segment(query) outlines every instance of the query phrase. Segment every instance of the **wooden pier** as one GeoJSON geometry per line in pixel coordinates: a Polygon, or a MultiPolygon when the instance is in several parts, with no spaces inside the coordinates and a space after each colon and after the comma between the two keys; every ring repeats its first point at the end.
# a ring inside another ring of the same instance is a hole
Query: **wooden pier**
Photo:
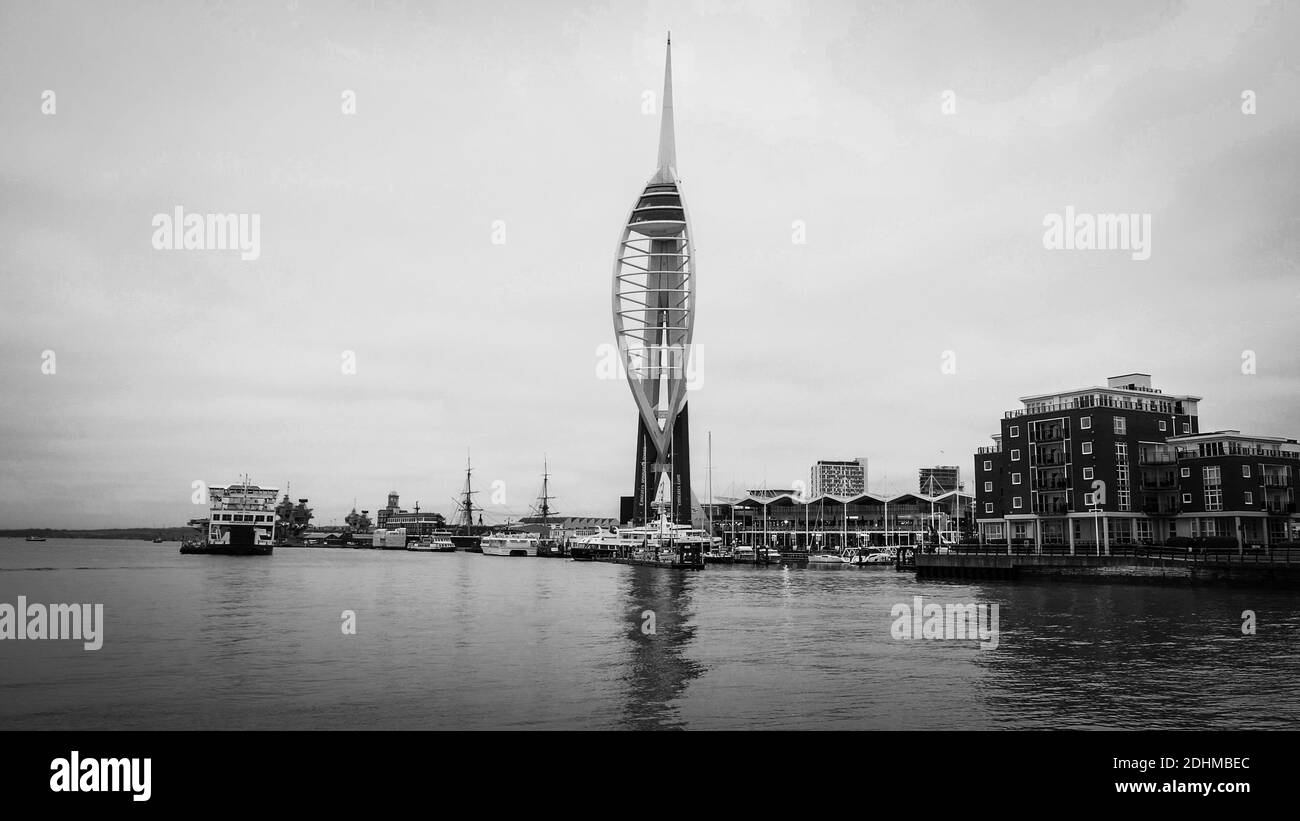
{"type": "Polygon", "coordinates": [[[612,557],[597,557],[590,559],[591,561],[639,566],[689,570],[704,570],[705,562],[701,559],[693,561],[688,559],[679,561],[674,561],[611,556],[612,557]]]}
{"type": "MultiPolygon", "coordinates": [[[[914,555],[914,568],[918,579],[1044,579],[1059,578],[1075,580],[1088,579],[1118,582],[1163,582],[1193,584],[1215,583],[1266,586],[1300,587],[1300,550],[1252,551],[1191,552],[1184,548],[1117,546],[1104,555],[1075,553],[1058,550],[1007,552],[1006,548],[914,555]]],[[[900,560],[899,569],[905,569],[900,560]]]]}

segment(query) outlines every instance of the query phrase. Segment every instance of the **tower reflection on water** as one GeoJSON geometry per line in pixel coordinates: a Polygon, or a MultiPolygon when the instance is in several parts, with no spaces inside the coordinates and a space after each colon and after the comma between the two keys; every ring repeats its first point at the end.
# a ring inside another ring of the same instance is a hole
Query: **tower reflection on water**
{"type": "Polygon", "coordinates": [[[686,726],[678,715],[676,702],[683,694],[689,683],[703,673],[704,668],[687,655],[696,631],[692,598],[694,575],[667,571],[657,568],[631,566],[627,569],[624,620],[628,662],[624,678],[625,692],[621,724],[630,729],[660,729],[686,726]]]}

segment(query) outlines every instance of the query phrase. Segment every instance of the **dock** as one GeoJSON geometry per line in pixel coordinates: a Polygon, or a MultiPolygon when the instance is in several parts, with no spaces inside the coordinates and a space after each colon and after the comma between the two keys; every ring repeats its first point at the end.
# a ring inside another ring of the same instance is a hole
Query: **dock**
{"type": "Polygon", "coordinates": [[[706,563],[702,560],[670,561],[664,560],[609,556],[610,557],[594,557],[589,561],[650,567],[690,570],[703,570],[706,563]]]}
{"type": "Polygon", "coordinates": [[[1266,586],[1300,587],[1300,550],[1248,551],[1191,552],[1184,548],[1122,545],[1100,555],[1047,547],[1039,551],[1001,547],[945,553],[919,553],[913,558],[917,579],[1086,579],[1116,582],[1163,582],[1185,584],[1236,584],[1266,586]]]}

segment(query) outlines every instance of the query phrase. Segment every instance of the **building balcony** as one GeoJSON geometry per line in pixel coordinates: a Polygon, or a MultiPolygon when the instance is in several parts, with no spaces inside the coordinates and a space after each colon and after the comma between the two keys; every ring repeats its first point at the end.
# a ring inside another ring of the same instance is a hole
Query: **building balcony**
{"type": "Polygon", "coordinates": [[[977,449],[976,453],[980,455],[1001,453],[1003,449],[999,446],[984,446],[977,449]]]}
{"type": "Polygon", "coordinates": [[[1055,467],[1063,467],[1069,465],[1069,460],[1063,451],[1058,450],[1039,454],[1034,463],[1034,468],[1055,467]]]}
{"type": "Polygon", "coordinates": [[[1062,442],[1069,438],[1069,434],[1062,429],[1054,427],[1034,432],[1033,441],[1041,443],[1056,442],[1062,442]]]}
{"type": "Polygon", "coordinates": [[[1144,491],[1176,491],[1179,485],[1176,479],[1170,478],[1150,479],[1143,477],[1139,483],[1139,488],[1144,491]]]}
{"type": "Polygon", "coordinates": [[[1041,492],[1063,492],[1068,491],[1071,487],[1071,483],[1068,478],[1060,477],[1062,478],[1050,478],[1038,481],[1036,488],[1041,492]]]}
{"type": "Polygon", "coordinates": [[[1041,501],[1033,507],[1033,514],[1048,516],[1059,515],[1063,516],[1071,512],[1071,506],[1065,502],[1041,501]]]}
{"type": "Polygon", "coordinates": [[[1167,465],[1174,464],[1178,461],[1176,454],[1159,452],[1155,453],[1144,452],[1139,456],[1138,465],[1167,465]]]}
{"type": "Polygon", "coordinates": [[[1270,502],[1264,507],[1269,514],[1284,515],[1292,514],[1296,512],[1296,502],[1270,502]]]}
{"type": "Polygon", "coordinates": [[[1270,475],[1266,474],[1261,479],[1263,486],[1273,488],[1284,488],[1290,486],[1289,477],[1282,475],[1270,475]]]}
{"type": "Polygon", "coordinates": [[[1141,508],[1141,512],[1152,515],[1162,515],[1169,516],[1178,515],[1181,511],[1180,505],[1176,504],[1163,504],[1156,502],[1145,502],[1141,508]]]}

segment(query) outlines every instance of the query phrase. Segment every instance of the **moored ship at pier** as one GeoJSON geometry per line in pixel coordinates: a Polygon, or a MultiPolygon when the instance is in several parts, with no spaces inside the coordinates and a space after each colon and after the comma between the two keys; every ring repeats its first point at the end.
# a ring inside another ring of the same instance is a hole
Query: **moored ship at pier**
{"type": "Polygon", "coordinates": [[[245,477],[244,482],[223,487],[209,487],[209,518],[202,521],[203,535],[200,539],[184,541],[180,549],[181,554],[249,555],[271,555],[275,541],[277,488],[254,485],[245,477]]]}

